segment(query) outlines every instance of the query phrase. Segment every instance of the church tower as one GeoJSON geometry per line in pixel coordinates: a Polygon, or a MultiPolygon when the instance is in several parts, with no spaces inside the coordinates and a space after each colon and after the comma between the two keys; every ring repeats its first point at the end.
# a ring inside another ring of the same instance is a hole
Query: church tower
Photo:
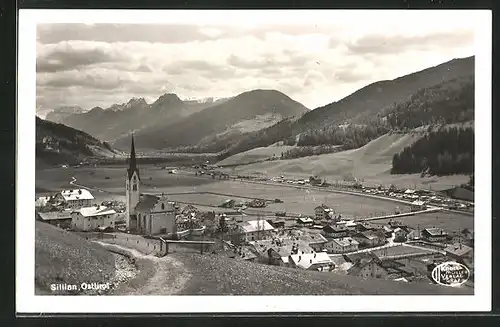
{"type": "Polygon", "coordinates": [[[126,217],[125,215],[126,222],[126,226],[127,230],[134,229],[136,228],[135,223],[135,208],[138,203],[140,199],[140,180],[139,171],[137,167],[133,134],[132,133],[131,149],[129,162],[129,166],[127,170],[126,179],[126,217]]]}

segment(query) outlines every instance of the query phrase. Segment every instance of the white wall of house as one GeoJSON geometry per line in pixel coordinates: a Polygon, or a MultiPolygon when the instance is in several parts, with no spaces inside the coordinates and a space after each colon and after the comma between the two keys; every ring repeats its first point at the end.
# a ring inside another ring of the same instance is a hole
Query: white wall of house
{"type": "Polygon", "coordinates": [[[386,270],[374,262],[372,261],[361,269],[357,276],[361,277],[380,278],[386,278],[388,274],[386,270]]]}
{"type": "Polygon", "coordinates": [[[165,200],[160,200],[150,211],[146,212],[137,212],[137,228],[140,233],[151,235],[163,233],[167,234],[177,232],[176,227],[175,218],[176,216],[175,211],[174,204],[165,200]]]}
{"type": "Polygon", "coordinates": [[[254,231],[256,232],[251,232],[245,233],[245,237],[247,241],[252,241],[265,239],[271,235],[271,231],[254,231]]]}
{"type": "Polygon", "coordinates": [[[342,246],[335,242],[335,241],[332,240],[325,244],[325,249],[326,249],[328,253],[346,253],[353,252],[358,250],[358,244],[354,243],[346,246],[342,246]]]}
{"type": "Polygon", "coordinates": [[[83,231],[89,231],[94,230],[99,227],[110,227],[114,228],[115,224],[116,214],[111,214],[85,217],[79,212],[74,212],[72,215],[72,221],[71,225],[73,229],[83,231]]]}

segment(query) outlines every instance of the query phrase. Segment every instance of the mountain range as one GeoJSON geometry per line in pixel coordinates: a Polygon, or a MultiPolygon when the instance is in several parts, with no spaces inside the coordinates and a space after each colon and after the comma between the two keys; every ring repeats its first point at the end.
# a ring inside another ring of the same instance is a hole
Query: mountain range
{"type": "Polygon", "coordinates": [[[106,142],[102,142],[86,133],[72,128],[65,125],[44,120],[36,116],[36,155],[37,165],[50,165],[63,163],[70,164],[76,164],[89,158],[99,158],[112,157],[121,154],[116,151],[106,142]]]}
{"type": "MultiPolygon", "coordinates": [[[[344,126],[355,125],[366,126],[383,120],[413,117],[421,106],[432,106],[435,97],[442,102],[450,98],[466,98],[455,103],[447,109],[434,108],[432,121],[439,121],[447,111],[452,111],[451,122],[459,119],[473,119],[474,57],[450,60],[451,61],[391,80],[379,81],[366,86],[339,101],[311,110],[277,90],[253,90],[230,98],[199,100],[182,100],[175,94],[165,94],[149,105],[143,98],[133,98],[126,103],[114,105],[106,109],[96,107],[86,112],[80,112],[47,116],[48,119],[60,120],[64,124],[83,131],[99,139],[109,142],[115,147],[126,150],[129,144],[129,133],[134,132],[137,148],[145,150],[184,150],[188,152],[219,152],[224,157],[237,153],[287,140],[293,143],[314,132],[344,126]],[[414,99],[420,103],[415,110],[414,99]]],[[[417,123],[423,125],[427,117],[420,117],[417,123]]],[[[367,137],[372,139],[380,135],[376,133],[367,137]]],[[[391,128],[399,128],[392,121],[391,128]]],[[[424,108],[423,112],[433,111],[424,108]]]]}

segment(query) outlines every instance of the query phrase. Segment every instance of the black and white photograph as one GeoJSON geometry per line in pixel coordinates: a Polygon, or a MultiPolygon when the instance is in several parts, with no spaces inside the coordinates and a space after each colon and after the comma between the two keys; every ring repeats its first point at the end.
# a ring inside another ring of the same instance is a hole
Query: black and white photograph
{"type": "Polygon", "coordinates": [[[39,312],[104,312],[387,311],[482,311],[491,307],[491,126],[491,13],[484,11],[409,11],[343,10],[238,11],[22,10],[20,16],[18,135],[17,270],[17,306],[39,312]]]}

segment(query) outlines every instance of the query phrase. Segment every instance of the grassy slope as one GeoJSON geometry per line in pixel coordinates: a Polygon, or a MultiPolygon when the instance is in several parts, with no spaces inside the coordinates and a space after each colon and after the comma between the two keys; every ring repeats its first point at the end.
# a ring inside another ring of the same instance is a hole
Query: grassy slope
{"type": "Polygon", "coordinates": [[[367,182],[380,183],[392,183],[409,186],[418,183],[422,188],[431,183],[436,184],[436,188],[444,188],[467,181],[467,176],[456,176],[421,178],[418,174],[408,175],[389,175],[393,155],[401,151],[419,138],[419,134],[385,134],[360,148],[336,153],[286,160],[274,161],[252,164],[236,169],[238,173],[252,173],[257,171],[264,172],[271,175],[288,174],[307,177],[313,174],[332,179],[342,180],[344,176],[351,174],[355,177],[362,178],[367,182]]]}
{"type": "Polygon", "coordinates": [[[267,147],[263,147],[255,148],[251,150],[239,153],[225,159],[217,163],[220,165],[237,164],[241,164],[248,163],[260,160],[264,160],[270,158],[274,155],[277,157],[280,157],[281,153],[289,150],[296,147],[294,146],[271,146],[267,147]]]}
{"type": "Polygon", "coordinates": [[[351,276],[343,276],[331,274],[252,263],[216,255],[182,254],[174,254],[193,274],[186,287],[180,294],[193,295],[348,295],[407,294],[471,294],[473,290],[452,288],[425,283],[413,283],[407,284],[398,282],[372,279],[365,280],[351,276]]]}
{"type": "Polygon", "coordinates": [[[35,247],[35,283],[37,291],[41,291],[49,289],[51,283],[81,284],[83,282],[106,282],[115,275],[115,260],[113,255],[101,246],[86,240],[76,235],[42,222],[36,222],[35,247]]]}

